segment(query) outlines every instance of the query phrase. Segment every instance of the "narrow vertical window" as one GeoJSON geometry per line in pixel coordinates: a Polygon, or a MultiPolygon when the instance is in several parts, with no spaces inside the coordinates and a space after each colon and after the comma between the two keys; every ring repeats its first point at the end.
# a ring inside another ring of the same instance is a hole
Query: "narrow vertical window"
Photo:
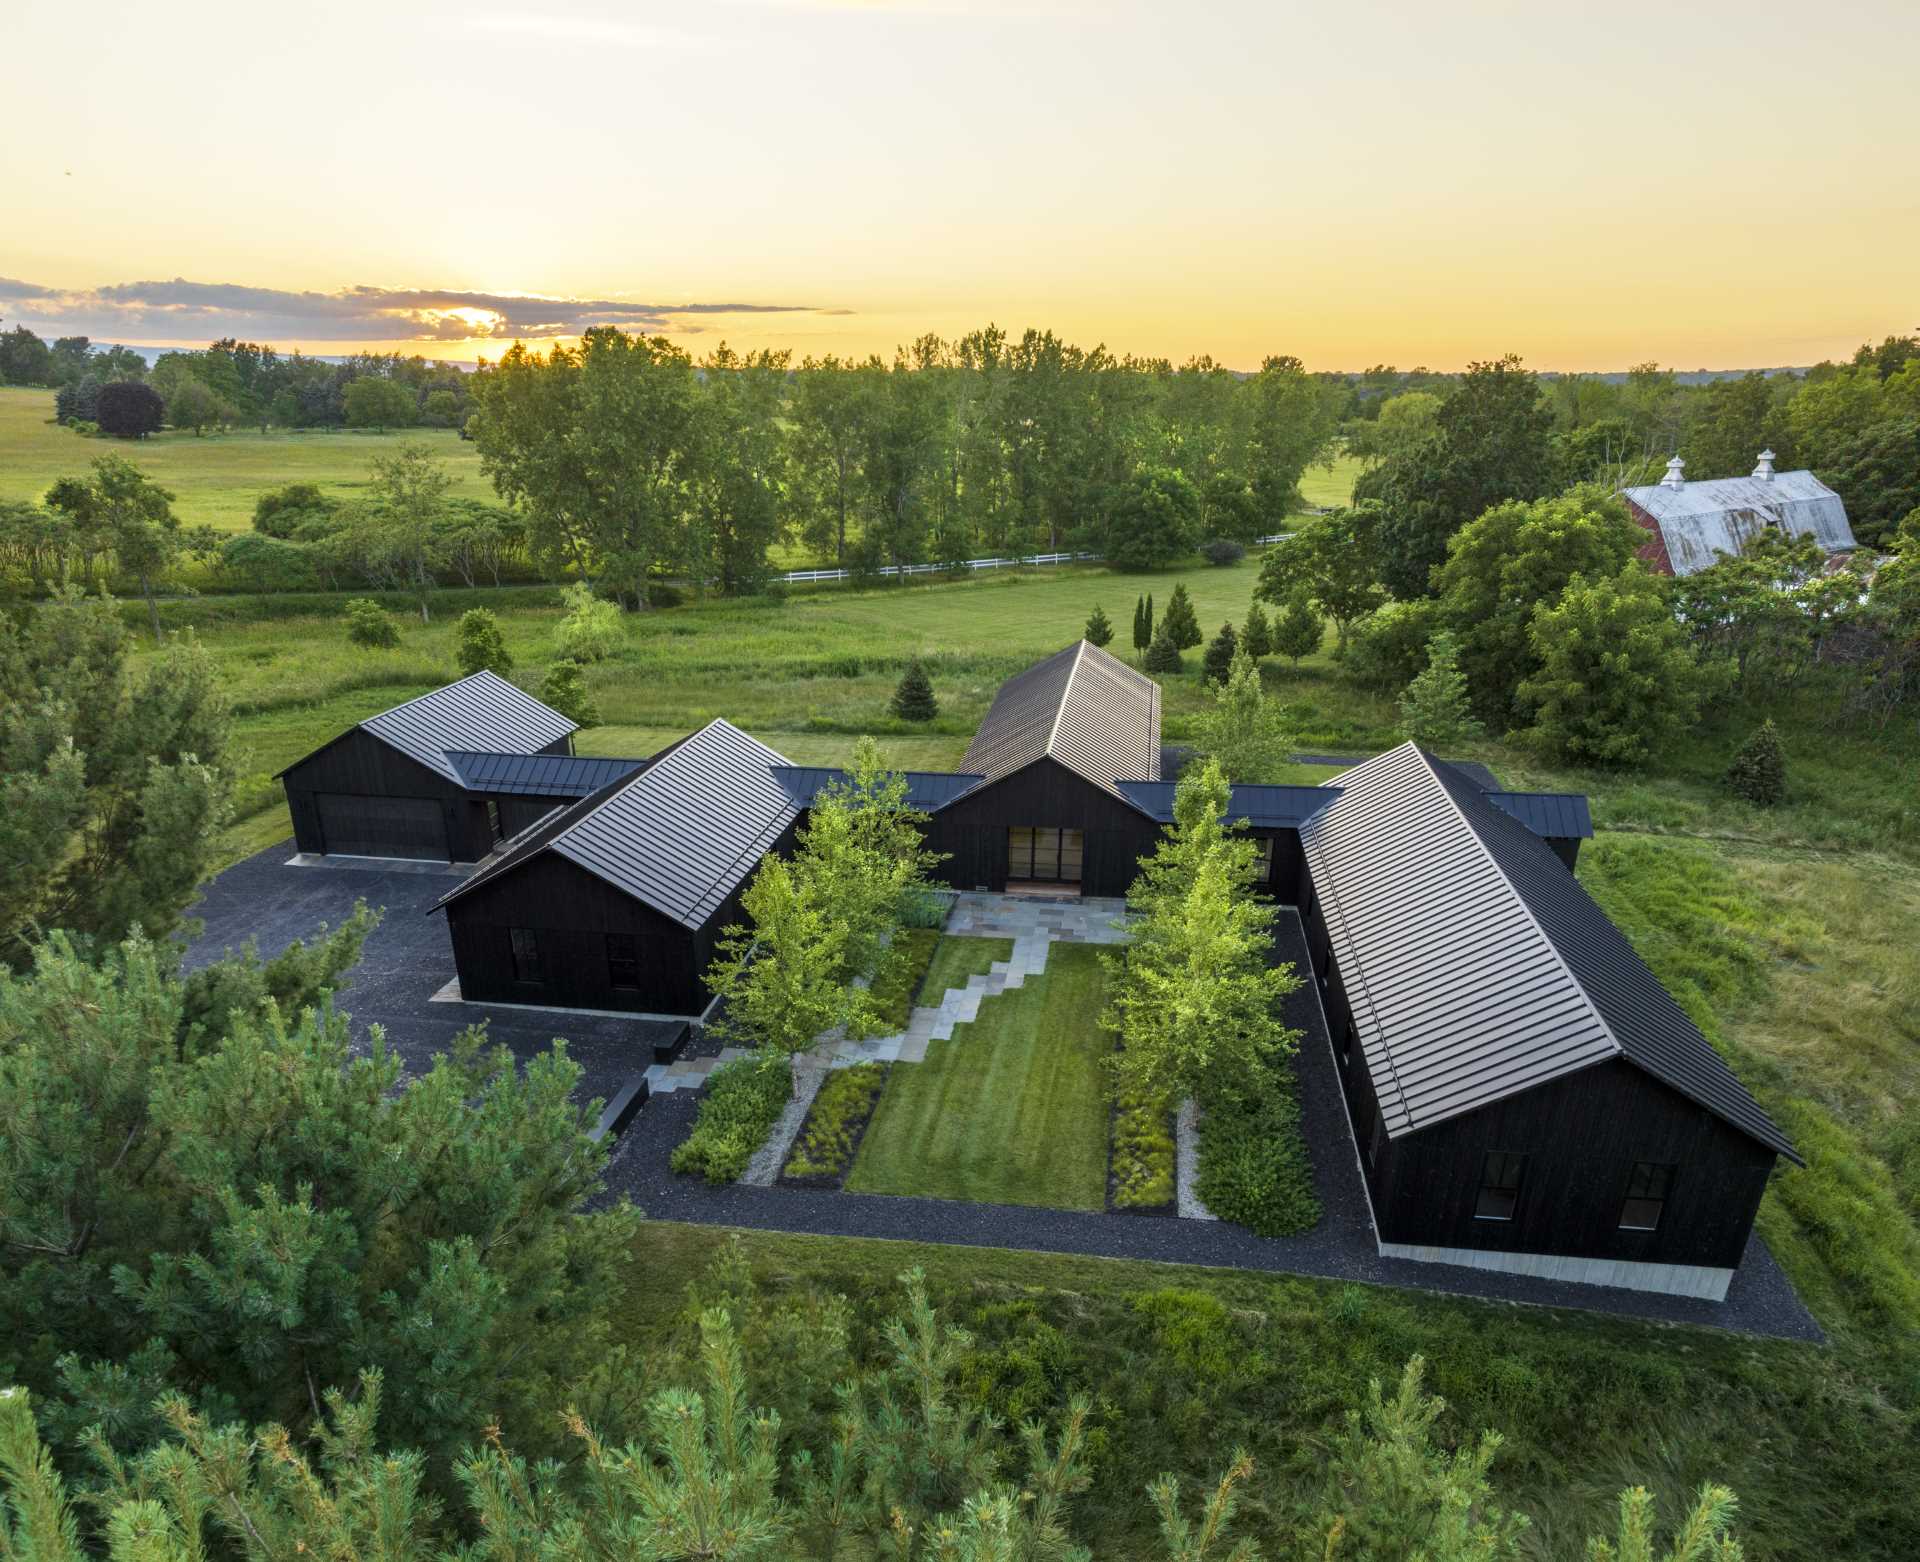
{"type": "Polygon", "coordinates": [[[640,985],[640,961],[639,940],[637,936],[626,934],[609,934],[606,939],[609,986],[616,989],[637,989],[640,985]]]}
{"type": "Polygon", "coordinates": [[[1652,1232],[1658,1229],[1669,1193],[1675,1167],[1671,1164],[1636,1162],[1630,1174],[1619,1220],[1620,1229],[1652,1232]]]}
{"type": "Polygon", "coordinates": [[[533,930],[524,928],[511,928],[510,943],[515,979],[523,983],[539,983],[543,981],[542,965],[538,941],[533,930]]]}
{"type": "Polygon", "coordinates": [[[493,799],[488,799],[485,804],[489,830],[491,838],[496,844],[504,839],[504,835],[500,810],[498,802],[493,799]]]}
{"type": "Polygon", "coordinates": [[[1489,1152],[1485,1157],[1475,1211],[1475,1219],[1494,1221],[1511,1221],[1515,1217],[1526,1159],[1524,1155],[1501,1152],[1489,1152]]]}
{"type": "Polygon", "coordinates": [[[1274,857],[1274,841],[1272,837],[1261,837],[1256,842],[1256,855],[1257,871],[1255,883],[1270,884],[1272,880],[1274,857]]]}

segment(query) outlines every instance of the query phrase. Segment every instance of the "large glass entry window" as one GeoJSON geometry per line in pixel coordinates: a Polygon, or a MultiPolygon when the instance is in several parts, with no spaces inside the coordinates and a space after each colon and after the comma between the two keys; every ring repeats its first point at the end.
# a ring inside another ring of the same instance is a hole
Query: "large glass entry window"
{"type": "Polygon", "coordinates": [[[1084,847],[1082,830],[1012,827],[1009,831],[1009,861],[1008,876],[1009,880],[1077,883],[1081,881],[1084,847]]]}

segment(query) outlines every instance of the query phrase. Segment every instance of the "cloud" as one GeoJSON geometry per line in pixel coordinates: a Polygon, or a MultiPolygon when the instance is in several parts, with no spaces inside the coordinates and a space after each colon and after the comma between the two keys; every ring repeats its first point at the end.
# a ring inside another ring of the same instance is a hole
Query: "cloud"
{"type": "Polygon", "coordinates": [[[261,340],[437,342],[572,337],[597,326],[615,326],[630,331],[692,333],[702,330],[701,317],[822,312],[806,305],[745,302],[646,302],[629,299],[560,297],[447,289],[358,286],[327,293],[172,279],[63,290],[0,277],[0,313],[11,307],[39,323],[116,340],[192,340],[230,336],[261,340]]]}

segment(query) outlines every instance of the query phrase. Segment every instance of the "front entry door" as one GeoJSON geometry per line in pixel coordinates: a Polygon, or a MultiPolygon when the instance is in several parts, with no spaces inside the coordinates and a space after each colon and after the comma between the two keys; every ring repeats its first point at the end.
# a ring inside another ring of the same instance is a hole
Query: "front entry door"
{"type": "Polygon", "coordinates": [[[1078,884],[1081,880],[1084,849],[1083,831],[1076,829],[1010,827],[1009,832],[1009,858],[1008,877],[1010,881],[1034,881],[1078,884]]]}

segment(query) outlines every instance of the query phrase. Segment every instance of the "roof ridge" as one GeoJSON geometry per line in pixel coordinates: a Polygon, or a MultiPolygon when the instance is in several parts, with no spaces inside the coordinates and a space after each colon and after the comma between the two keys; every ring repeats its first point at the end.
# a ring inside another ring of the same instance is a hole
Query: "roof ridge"
{"type": "Polygon", "coordinates": [[[1436,761],[1410,739],[1407,746],[1412,747],[1467,832],[1479,854],[1492,869],[1535,933],[1549,950],[1554,961],[1572,984],[1614,1049],[1616,1057],[1629,1057],[1628,1051],[1587,987],[1566,959],[1558,945],[1541,924],[1532,907],[1487,845],[1450,790],[1432,768],[1436,761]]]}
{"type": "MultiPolygon", "coordinates": [[[[445,693],[467,682],[484,676],[499,678],[488,668],[481,668],[472,673],[463,675],[447,684],[439,686],[407,699],[394,706],[363,719],[356,725],[364,728],[371,722],[396,714],[412,705],[445,693]]],[[[507,684],[518,693],[525,694],[518,686],[507,684]]],[[[530,700],[537,697],[526,695],[530,700]]],[[[509,682],[501,678],[502,683],[509,682]]]]}
{"type": "Polygon", "coordinates": [[[1055,708],[1053,720],[1043,752],[1051,757],[1054,753],[1060,726],[1070,699],[1074,680],[1083,662],[1085,650],[1089,643],[1083,636],[1073,647],[1074,657],[1055,708]]]}

